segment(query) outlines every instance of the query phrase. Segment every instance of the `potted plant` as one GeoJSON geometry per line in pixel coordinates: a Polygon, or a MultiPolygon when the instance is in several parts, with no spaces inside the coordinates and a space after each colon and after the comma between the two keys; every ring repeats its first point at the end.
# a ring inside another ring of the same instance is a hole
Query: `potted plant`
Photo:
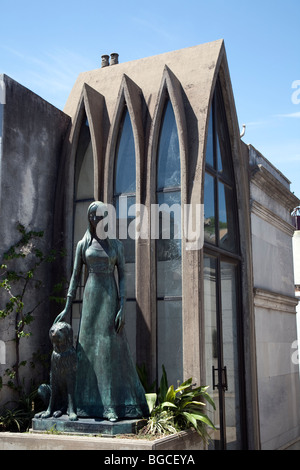
{"type": "Polygon", "coordinates": [[[185,381],[175,389],[172,384],[169,388],[167,382],[167,375],[163,366],[163,373],[158,394],[154,393],[146,394],[150,415],[146,425],[141,432],[148,434],[162,434],[179,432],[190,428],[194,428],[200,436],[203,441],[207,442],[209,438],[207,427],[215,429],[214,425],[207,415],[204,411],[207,401],[215,410],[215,405],[207,390],[209,386],[202,386],[193,388],[192,377],[185,381]]]}

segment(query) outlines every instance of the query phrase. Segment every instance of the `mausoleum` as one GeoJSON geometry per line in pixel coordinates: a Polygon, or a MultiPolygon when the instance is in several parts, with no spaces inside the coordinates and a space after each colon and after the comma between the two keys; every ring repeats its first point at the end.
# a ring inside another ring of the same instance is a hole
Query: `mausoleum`
{"type": "MultiPolygon", "coordinates": [[[[135,362],[146,367],[149,382],[159,381],[164,364],[170,385],[191,377],[196,385],[208,385],[217,406],[211,417],[217,428],[212,437],[212,447],[216,449],[278,449],[300,437],[300,405],[299,366],[292,361],[292,344],[297,338],[292,240],[294,229],[290,213],[300,202],[290,190],[290,181],[252,146],[244,143],[238,122],[224,42],[218,41],[125,63],[115,54],[103,57],[102,66],[79,75],[62,112],[5,75],[0,75],[2,98],[0,106],[0,208],[1,214],[0,257],[19,239],[15,227],[18,222],[32,230],[44,230],[44,246],[61,246],[67,253],[57,264],[42,268],[43,292],[32,289],[29,301],[36,302],[48,295],[58,278],[70,279],[76,245],[87,228],[87,209],[92,201],[102,201],[116,210],[116,235],[124,244],[127,277],[126,332],[135,362]],[[196,215],[186,218],[186,207],[196,215]],[[193,227],[186,231],[186,219],[193,227]]],[[[49,351],[48,331],[58,311],[45,300],[35,311],[31,338],[23,340],[22,354],[28,361],[34,350],[49,351]]],[[[16,362],[12,318],[0,319],[0,339],[5,345],[5,363],[0,362],[0,376],[16,362]]],[[[82,292],[86,279],[84,274],[72,307],[71,321],[76,336],[80,319],[82,292]]],[[[0,394],[1,404],[12,399],[4,378],[0,394]]],[[[27,368],[24,377],[36,372],[27,368]]]]}

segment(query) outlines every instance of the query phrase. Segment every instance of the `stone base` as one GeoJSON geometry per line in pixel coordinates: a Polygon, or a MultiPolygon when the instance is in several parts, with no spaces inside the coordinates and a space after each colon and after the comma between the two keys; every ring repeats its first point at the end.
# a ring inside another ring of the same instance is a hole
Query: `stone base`
{"type": "Polygon", "coordinates": [[[94,418],[80,418],[76,421],[70,421],[68,415],[64,415],[59,418],[53,418],[53,417],[45,419],[39,418],[34,418],[32,421],[32,431],[39,432],[52,431],[53,433],[58,432],[82,434],[103,435],[108,435],[112,436],[120,434],[134,434],[145,425],[145,420],[140,419],[124,420],[113,422],[106,420],[94,418]]]}
{"type": "MultiPolygon", "coordinates": [[[[111,451],[118,453],[125,451],[127,456],[129,451],[145,451],[149,454],[149,451],[171,451],[171,452],[199,450],[203,449],[203,445],[199,436],[195,431],[190,430],[187,432],[182,432],[153,440],[128,438],[120,438],[113,436],[99,437],[95,437],[91,435],[61,434],[47,434],[39,432],[19,433],[0,432],[0,450],[92,450],[102,451],[112,457],[111,451]]],[[[203,456],[200,461],[203,463],[203,456]]],[[[141,462],[146,462],[142,458],[141,462]]]]}

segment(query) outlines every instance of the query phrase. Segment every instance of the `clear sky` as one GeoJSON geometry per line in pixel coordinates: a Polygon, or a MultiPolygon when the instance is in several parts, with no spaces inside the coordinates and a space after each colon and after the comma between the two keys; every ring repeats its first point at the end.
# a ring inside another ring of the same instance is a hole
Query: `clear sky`
{"type": "Polygon", "coordinates": [[[119,53],[121,63],[224,38],[240,127],[245,123],[247,127],[244,142],[252,144],[281,171],[292,182],[291,189],[300,199],[300,0],[294,0],[128,0],[53,0],[49,1],[25,0],[0,0],[1,33],[0,48],[0,72],[8,75],[62,110],[69,93],[79,73],[101,67],[101,54],[119,53]]]}

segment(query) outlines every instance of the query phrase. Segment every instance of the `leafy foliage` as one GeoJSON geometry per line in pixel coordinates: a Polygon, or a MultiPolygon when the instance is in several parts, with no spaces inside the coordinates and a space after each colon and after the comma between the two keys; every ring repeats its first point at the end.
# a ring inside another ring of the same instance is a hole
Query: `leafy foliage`
{"type": "Polygon", "coordinates": [[[173,385],[168,388],[167,375],[163,366],[163,372],[159,392],[156,396],[158,402],[156,406],[153,406],[153,394],[151,394],[152,401],[148,400],[150,415],[147,425],[143,431],[146,434],[161,434],[180,431],[193,427],[205,442],[209,439],[209,435],[207,431],[207,427],[215,429],[214,425],[207,415],[203,412],[207,401],[215,410],[215,405],[207,391],[207,386],[193,388],[192,382],[192,378],[185,381],[175,389],[173,385]]]}
{"type": "MultiPolygon", "coordinates": [[[[38,270],[42,263],[52,263],[58,256],[63,257],[65,252],[52,249],[45,254],[40,248],[40,241],[44,235],[43,231],[26,230],[23,224],[17,223],[17,230],[20,235],[19,240],[13,245],[9,249],[3,256],[3,260],[0,264],[0,287],[4,292],[3,298],[7,302],[0,310],[0,320],[5,318],[11,315],[13,317],[15,332],[15,346],[16,362],[11,369],[7,368],[4,374],[10,378],[6,385],[21,393],[21,387],[19,375],[20,367],[24,366],[28,363],[20,358],[20,343],[21,339],[30,337],[32,333],[29,328],[34,319],[34,311],[46,300],[50,298],[48,294],[32,305],[32,296],[27,294],[33,290],[42,288],[42,282],[38,277],[38,270]]],[[[53,300],[60,301],[64,301],[59,295],[59,289],[61,290],[63,284],[57,284],[53,290],[53,300]]],[[[1,377],[0,384],[0,390],[3,385],[3,381],[1,377]]]]}
{"type": "Polygon", "coordinates": [[[146,426],[141,430],[141,434],[145,434],[145,435],[149,434],[154,435],[159,434],[157,435],[172,434],[178,431],[175,426],[173,413],[166,410],[157,410],[157,412],[153,413],[148,420],[146,426]]]}
{"type": "Polygon", "coordinates": [[[149,384],[148,380],[148,376],[145,364],[140,365],[142,366],[136,365],[137,372],[141,383],[144,389],[146,394],[153,392],[154,392],[156,385],[156,381],[152,382],[154,383],[149,384]]]}
{"type": "Polygon", "coordinates": [[[44,406],[38,401],[37,392],[35,389],[27,395],[21,395],[16,407],[12,409],[4,408],[0,413],[0,431],[19,432],[24,432],[28,430],[32,419],[35,413],[40,410],[44,406]]]}

